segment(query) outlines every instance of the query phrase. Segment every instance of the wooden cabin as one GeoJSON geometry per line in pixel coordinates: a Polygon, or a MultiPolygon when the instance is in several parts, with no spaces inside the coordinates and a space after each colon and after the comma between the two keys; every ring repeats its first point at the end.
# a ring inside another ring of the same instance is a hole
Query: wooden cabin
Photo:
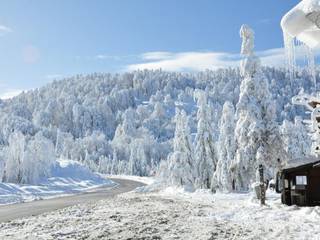
{"type": "Polygon", "coordinates": [[[320,158],[307,158],[305,159],[300,159],[296,160],[289,164],[278,173],[276,186],[277,192],[281,194],[282,203],[287,205],[310,206],[320,206],[320,158]]]}

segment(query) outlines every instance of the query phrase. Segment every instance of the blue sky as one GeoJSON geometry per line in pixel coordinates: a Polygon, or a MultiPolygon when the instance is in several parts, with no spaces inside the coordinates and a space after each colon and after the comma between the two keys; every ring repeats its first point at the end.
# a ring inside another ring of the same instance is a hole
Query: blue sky
{"type": "Polygon", "coordinates": [[[29,89],[41,86],[55,79],[79,73],[130,71],[139,68],[156,68],[161,67],[167,70],[186,71],[193,71],[224,66],[232,66],[236,64],[240,47],[239,28],[244,23],[248,24],[256,31],[256,48],[266,64],[274,62],[274,58],[281,59],[283,42],[279,23],[282,16],[300,1],[296,0],[159,0],[2,0],[0,4],[0,96],[6,94],[14,94],[23,89],[29,89]]]}

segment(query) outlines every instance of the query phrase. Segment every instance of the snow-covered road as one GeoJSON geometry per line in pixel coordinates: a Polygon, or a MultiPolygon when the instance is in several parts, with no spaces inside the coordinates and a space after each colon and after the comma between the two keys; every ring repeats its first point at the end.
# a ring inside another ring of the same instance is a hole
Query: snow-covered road
{"type": "Polygon", "coordinates": [[[8,205],[0,206],[0,222],[8,221],[24,217],[38,215],[43,213],[52,211],[79,204],[92,203],[104,199],[112,197],[121,193],[127,192],[145,184],[138,182],[130,180],[118,179],[110,179],[118,185],[97,188],[92,190],[92,191],[74,195],[63,197],[50,199],[17,204],[8,205]]]}
{"type": "Polygon", "coordinates": [[[148,240],[155,239],[211,240],[218,239],[250,239],[254,240],[267,239],[280,239],[319,240],[320,228],[319,229],[320,214],[319,207],[310,208],[288,207],[281,204],[277,195],[269,195],[267,206],[261,207],[257,201],[252,199],[251,194],[213,194],[206,192],[187,193],[173,188],[157,192],[151,193],[131,192],[122,194],[94,203],[78,205],[43,214],[38,216],[19,219],[5,223],[0,223],[0,239],[37,239],[41,240],[60,239],[106,239],[110,240],[123,239],[129,240],[140,239],[148,240]]]}

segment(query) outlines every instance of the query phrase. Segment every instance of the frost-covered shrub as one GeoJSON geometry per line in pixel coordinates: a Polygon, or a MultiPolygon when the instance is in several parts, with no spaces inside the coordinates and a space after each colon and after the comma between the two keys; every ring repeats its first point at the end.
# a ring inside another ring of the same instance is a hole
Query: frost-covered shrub
{"type": "Polygon", "coordinates": [[[54,146],[52,142],[48,139],[43,136],[40,132],[30,139],[26,139],[26,137],[20,132],[15,132],[10,135],[9,141],[9,145],[2,151],[4,162],[3,160],[1,171],[2,181],[6,182],[21,183],[35,183],[42,177],[49,177],[52,165],[55,164],[55,157],[54,146]]]}
{"type": "Polygon", "coordinates": [[[21,170],[22,176],[21,183],[36,183],[40,178],[49,177],[51,173],[51,169],[55,162],[56,161],[54,147],[53,143],[49,139],[45,138],[39,131],[28,143],[24,153],[21,170]]]}
{"type": "Polygon", "coordinates": [[[9,137],[8,143],[8,147],[7,147],[2,151],[4,151],[5,161],[2,176],[3,176],[2,180],[6,182],[8,182],[21,183],[23,178],[23,165],[25,149],[26,141],[25,136],[20,132],[13,132],[9,137]]]}

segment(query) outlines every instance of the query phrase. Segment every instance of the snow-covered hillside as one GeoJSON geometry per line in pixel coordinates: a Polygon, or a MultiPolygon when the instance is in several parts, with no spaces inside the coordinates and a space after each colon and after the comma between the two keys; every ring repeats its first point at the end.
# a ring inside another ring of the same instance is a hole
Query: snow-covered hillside
{"type": "Polygon", "coordinates": [[[115,183],[102,177],[99,175],[91,172],[87,167],[82,165],[78,162],[70,160],[59,160],[52,170],[51,177],[42,179],[38,183],[33,185],[27,184],[0,183],[0,205],[5,204],[9,204],[22,202],[57,197],[72,194],[83,192],[99,187],[111,186],[115,184],[115,183]]]}
{"type": "MultiPolygon", "coordinates": [[[[23,182],[17,171],[10,173],[10,161],[24,172],[23,163],[21,159],[25,159],[28,151],[32,153],[32,147],[28,148],[27,144],[37,145],[37,139],[45,138],[52,143],[54,154],[58,157],[62,157],[77,160],[84,163],[92,169],[105,173],[120,173],[140,175],[147,175],[154,174],[161,159],[167,159],[168,155],[173,149],[173,140],[175,129],[175,108],[185,111],[189,121],[191,142],[197,131],[197,114],[200,95],[207,94],[207,103],[210,109],[210,121],[214,140],[218,141],[221,129],[219,124],[224,103],[228,101],[235,108],[239,98],[241,77],[238,69],[222,69],[217,71],[208,71],[191,74],[187,73],[172,73],[160,71],[140,71],[114,75],[97,73],[85,76],[80,75],[60,81],[56,81],[44,87],[24,93],[10,100],[2,101],[0,105],[0,138],[1,154],[0,163],[5,171],[0,172],[2,180],[7,181],[9,177],[16,182],[23,182]],[[20,156],[16,145],[9,141],[14,138],[20,139],[20,156]],[[4,177],[4,173],[13,175],[4,177]]],[[[301,70],[295,80],[291,82],[284,69],[262,68],[262,72],[270,87],[270,98],[276,102],[276,120],[280,126],[284,120],[290,121],[294,120],[295,115],[304,115],[304,110],[291,105],[291,97],[302,91],[313,92],[313,84],[309,77],[308,72],[301,70]]]]}

